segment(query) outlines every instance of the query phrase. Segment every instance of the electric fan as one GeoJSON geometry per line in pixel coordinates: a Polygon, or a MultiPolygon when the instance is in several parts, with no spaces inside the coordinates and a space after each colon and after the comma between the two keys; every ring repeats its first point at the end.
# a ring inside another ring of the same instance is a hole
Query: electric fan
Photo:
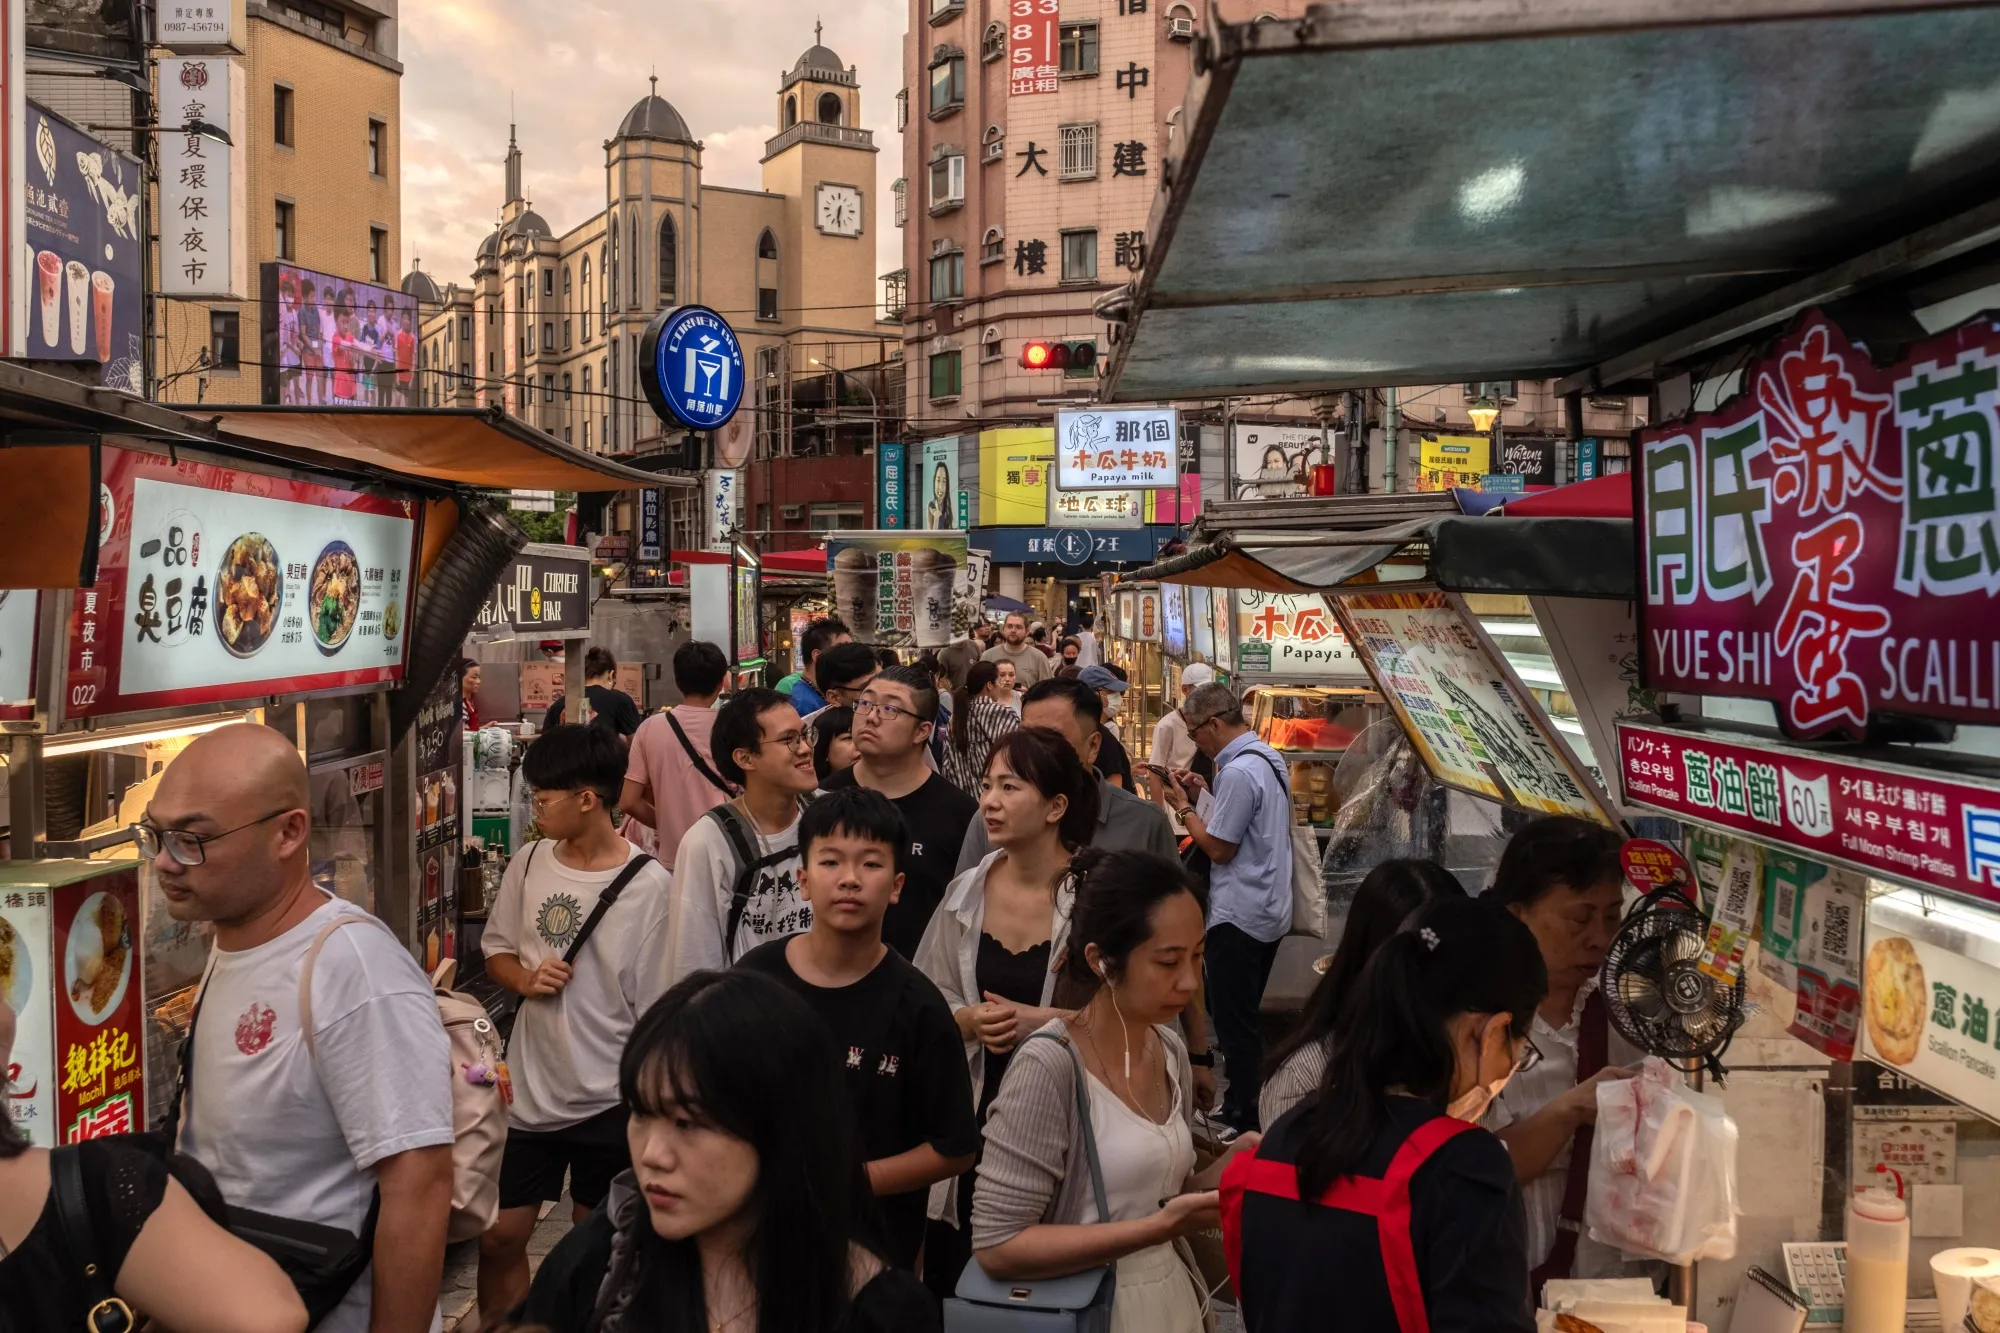
{"type": "Polygon", "coordinates": [[[1720,1080],[1724,1073],[1720,1058],[1744,1020],[1744,983],[1740,975],[1733,984],[1719,981],[1698,967],[1709,925],[1699,906],[1679,889],[1669,885],[1647,895],[1627,919],[1610,946],[1600,976],[1600,986],[1613,1028],[1640,1050],[1669,1061],[1689,1072],[1699,1062],[1720,1080]]]}

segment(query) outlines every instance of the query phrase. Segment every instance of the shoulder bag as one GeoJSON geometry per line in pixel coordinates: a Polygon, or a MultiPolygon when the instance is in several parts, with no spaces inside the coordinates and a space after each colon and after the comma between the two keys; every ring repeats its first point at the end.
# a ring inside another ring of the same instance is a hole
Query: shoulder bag
{"type": "MultiPolygon", "coordinates": [[[[1009,1281],[989,1277],[975,1258],[966,1263],[957,1283],[955,1296],[944,1303],[944,1333],[1109,1333],[1117,1282],[1115,1262],[1062,1278],[1009,1281]]],[[[1076,1107],[1100,1221],[1109,1220],[1108,1202],[1090,1114],[1087,1077],[1074,1046],[1065,1038],[1049,1032],[1034,1032],[1023,1043],[1039,1039],[1059,1042],[1068,1052],[1073,1069],[1076,1107]]]]}
{"type": "MultiPolygon", "coordinates": [[[[670,707],[664,714],[667,721],[698,773],[714,788],[726,797],[733,798],[737,793],[735,788],[721,777],[693,745],[670,707]]],[[[653,797],[657,803],[658,794],[653,797]]]]}
{"type": "Polygon", "coordinates": [[[132,1333],[138,1322],[130,1306],[115,1294],[113,1286],[116,1275],[102,1270],[95,1228],[88,1208],[82,1176],[79,1145],[67,1145],[54,1148],[50,1155],[50,1193],[64,1246],[76,1267],[88,1306],[82,1324],[89,1333],[132,1333]]]}
{"type": "MultiPolygon", "coordinates": [[[[1325,939],[1327,927],[1327,898],[1322,877],[1322,856],[1316,831],[1309,825],[1291,823],[1289,830],[1292,853],[1291,893],[1292,897],[1292,920],[1289,935],[1325,939]]],[[[1255,751],[1273,769],[1284,792],[1288,809],[1290,805],[1291,788],[1281,760],[1264,751],[1255,751]]]]}

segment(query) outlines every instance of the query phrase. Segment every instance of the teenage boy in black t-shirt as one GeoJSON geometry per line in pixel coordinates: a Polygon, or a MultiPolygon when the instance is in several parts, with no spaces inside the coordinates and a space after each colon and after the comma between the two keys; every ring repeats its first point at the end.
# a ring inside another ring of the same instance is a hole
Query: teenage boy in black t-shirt
{"type": "Polygon", "coordinates": [[[884,941],[904,958],[911,960],[953,876],[968,827],[978,811],[977,802],[931,767],[926,753],[940,702],[935,680],[921,667],[898,666],[880,671],[853,702],[852,738],[859,757],[851,768],[827,776],[822,786],[828,791],[859,786],[885,795],[904,818],[909,844],[897,867],[905,876],[901,894],[888,911],[883,928],[884,941]]]}
{"type": "Polygon", "coordinates": [[[801,891],[814,909],[808,932],[762,945],[744,956],[736,966],[765,973],[799,993],[825,1021],[841,1053],[862,1138],[868,1178],[881,1207],[890,1260],[912,1268],[922,1241],[929,1186],[969,1170],[980,1137],[962,1042],[948,1006],[934,985],[882,941],[883,918],[904,882],[897,867],[909,844],[901,816],[880,793],[851,787],[825,795],[806,810],[800,821],[801,891]]]}

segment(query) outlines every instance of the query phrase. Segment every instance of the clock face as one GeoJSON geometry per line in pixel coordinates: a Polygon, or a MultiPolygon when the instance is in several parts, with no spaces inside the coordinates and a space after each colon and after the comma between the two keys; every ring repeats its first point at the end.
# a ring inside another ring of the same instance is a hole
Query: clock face
{"type": "Polygon", "coordinates": [[[861,234],[862,226],[861,214],[862,202],[860,192],[852,186],[821,184],[817,193],[815,222],[818,229],[824,233],[845,237],[856,237],[861,234]]]}

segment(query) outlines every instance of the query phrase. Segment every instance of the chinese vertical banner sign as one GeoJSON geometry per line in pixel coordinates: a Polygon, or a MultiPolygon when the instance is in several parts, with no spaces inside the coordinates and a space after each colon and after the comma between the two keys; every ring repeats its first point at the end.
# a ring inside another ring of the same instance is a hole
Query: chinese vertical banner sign
{"type": "Polygon", "coordinates": [[[1009,0],[1011,14],[1008,39],[1010,96],[1057,92],[1059,87],[1058,43],[1059,37],[1059,0],[1009,0]]]}
{"type": "Polygon", "coordinates": [[[143,996],[137,952],[140,924],[136,868],[57,887],[53,894],[54,928],[51,971],[60,966],[55,1005],[57,1119],[63,1143],[145,1129],[143,996]]]}
{"type": "Polygon", "coordinates": [[[1881,367],[1816,310],[1745,375],[1743,393],[1717,411],[1645,432],[1633,471],[1640,530],[1644,678],[1652,688],[1771,700],[1785,733],[1798,738],[1864,734],[1871,714],[1883,711],[1988,724],[2000,721],[2000,624],[1991,611],[2000,586],[2000,529],[1994,474],[2000,403],[2000,331],[1986,318],[1914,345],[1897,364],[1881,367]]]}
{"type": "MultiPolygon", "coordinates": [[[[247,296],[246,268],[238,259],[236,231],[243,215],[244,181],[235,161],[237,149],[204,134],[162,133],[159,139],[161,294],[169,296],[247,296]]],[[[225,130],[236,145],[242,143],[244,117],[237,113],[244,93],[234,63],[223,57],[174,58],[158,61],[160,123],[164,126],[185,126],[198,122],[225,130]]]]}

